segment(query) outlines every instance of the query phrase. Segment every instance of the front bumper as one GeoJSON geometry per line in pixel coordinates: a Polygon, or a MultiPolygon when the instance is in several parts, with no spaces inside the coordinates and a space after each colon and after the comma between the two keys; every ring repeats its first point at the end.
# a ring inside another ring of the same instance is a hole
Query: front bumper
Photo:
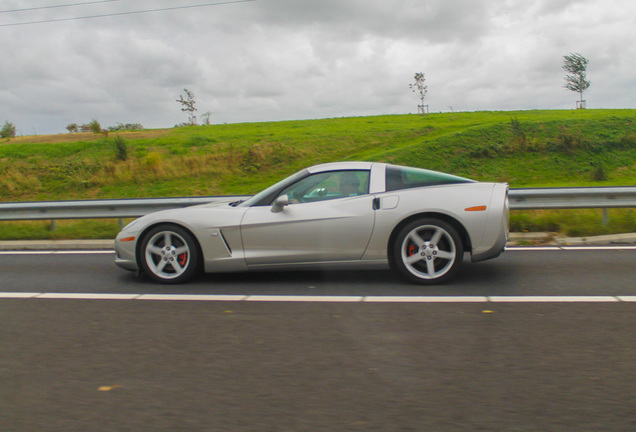
{"type": "Polygon", "coordinates": [[[133,271],[138,271],[138,267],[136,264],[136,262],[119,258],[116,257],[115,262],[116,265],[126,270],[133,271]]]}
{"type": "Polygon", "coordinates": [[[138,271],[139,269],[136,260],[136,241],[121,241],[122,238],[131,237],[131,234],[127,232],[121,232],[117,237],[115,241],[115,251],[116,255],[115,260],[116,265],[124,269],[131,271],[138,271]]]}

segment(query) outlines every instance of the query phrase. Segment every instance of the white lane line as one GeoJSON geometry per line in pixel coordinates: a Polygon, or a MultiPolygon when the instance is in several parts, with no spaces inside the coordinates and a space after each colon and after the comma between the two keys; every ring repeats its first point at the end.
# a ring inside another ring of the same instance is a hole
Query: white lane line
{"type": "Polygon", "coordinates": [[[271,295],[251,295],[246,298],[245,301],[262,302],[360,302],[365,298],[361,296],[293,296],[271,295]]]}
{"type": "Polygon", "coordinates": [[[617,245],[595,246],[591,245],[573,246],[561,245],[563,246],[506,246],[505,250],[513,252],[516,251],[593,251],[616,250],[636,250],[636,246],[630,245],[617,245]]]}
{"type": "Polygon", "coordinates": [[[35,297],[41,299],[68,299],[91,300],[131,300],[139,297],[139,294],[124,294],[102,293],[43,293],[35,297]]]}
{"type": "Polygon", "coordinates": [[[394,302],[415,303],[471,303],[488,302],[488,297],[484,296],[409,296],[368,296],[363,299],[364,302],[388,303],[394,302]]]}
{"type": "MultiPolygon", "coordinates": [[[[565,245],[561,246],[507,246],[505,250],[510,252],[521,251],[593,251],[616,250],[636,250],[636,245],[618,245],[596,246],[587,245],[579,246],[570,246],[565,245]]],[[[82,254],[96,255],[115,254],[115,250],[32,250],[28,251],[18,250],[12,251],[0,251],[0,255],[60,255],[71,254],[75,255],[82,254]]]]}
{"type": "Polygon", "coordinates": [[[140,295],[135,299],[140,300],[172,301],[245,301],[248,296],[246,295],[183,295],[161,294],[143,294],[145,295],[140,295]]]}
{"type": "Polygon", "coordinates": [[[562,250],[562,248],[558,246],[506,246],[505,251],[558,251],[562,250]]]}
{"type": "Polygon", "coordinates": [[[620,301],[618,297],[613,296],[489,296],[489,302],[522,302],[524,303],[541,302],[614,302],[620,301]]]}
{"type": "Polygon", "coordinates": [[[54,251],[53,254],[62,254],[60,255],[69,254],[115,254],[115,250],[105,250],[83,251],[80,250],[76,251],[65,251],[61,250],[59,251],[54,251]]]}
{"type": "Polygon", "coordinates": [[[636,250],[636,246],[631,246],[625,245],[621,246],[615,245],[613,246],[562,246],[561,248],[566,251],[570,251],[599,250],[636,250]]]}
{"type": "Polygon", "coordinates": [[[266,295],[226,295],[168,294],[104,293],[66,293],[0,292],[0,299],[49,299],[72,300],[131,300],[184,301],[231,302],[318,302],[351,303],[361,302],[372,303],[579,303],[636,302],[636,296],[494,296],[320,296],[266,295]]]}
{"type": "Polygon", "coordinates": [[[0,298],[33,298],[42,294],[43,293],[15,292],[0,292],[0,298]]]}
{"type": "Polygon", "coordinates": [[[69,255],[90,254],[94,255],[99,254],[115,254],[115,250],[71,250],[67,251],[63,250],[43,250],[39,251],[0,251],[0,255],[69,255]]]}

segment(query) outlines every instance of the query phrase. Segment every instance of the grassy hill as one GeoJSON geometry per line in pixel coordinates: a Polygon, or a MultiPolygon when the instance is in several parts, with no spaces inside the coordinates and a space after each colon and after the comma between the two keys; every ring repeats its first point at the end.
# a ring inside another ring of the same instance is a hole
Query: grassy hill
{"type": "Polygon", "coordinates": [[[358,160],[381,161],[428,168],[480,180],[506,181],[513,187],[575,186],[592,185],[636,185],[636,110],[573,110],[561,111],[477,112],[418,115],[402,115],[185,127],[173,129],[112,133],[107,137],[90,133],[23,137],[0,141],[0,201],[15,201],[240,194],[251,194],[307,165],[338,160],[358,160]],[[116,136],[125,139],[126,160],[117,159],[116,136]]]}

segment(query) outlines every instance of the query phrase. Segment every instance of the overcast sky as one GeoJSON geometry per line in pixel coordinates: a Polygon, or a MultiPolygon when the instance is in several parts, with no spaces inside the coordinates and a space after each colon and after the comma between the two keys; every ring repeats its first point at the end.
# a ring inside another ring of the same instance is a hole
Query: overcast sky
{"type": "Polygon", "coordinates": [[[176,101],[185,87],[194,93],[200,116],[209,111],[211,124],[413,113],[417,111],[418,97],[408,89],[416,71],[425,73],[428,92],[425,102],[431,112],[574,108],[578,95],[564,89],[563,56],[577,51],[589,60],[588,78],[593,84],[584,95],[588,108],[636,108],[636,1],[627,0],[258,0],[196,8],[14,26],[7,24],[81,17],[213,3],[205,0],[114,0],[91,4],[17,12],[2,12],[18,9],[84,3],[89,0],[0,0],[0,124],[10,120],[23,135],[65,132],[66,125],[97,120],[105,127],[120,123],[140,123],[147,128],[171,127],[188,119],[176,101]]]}

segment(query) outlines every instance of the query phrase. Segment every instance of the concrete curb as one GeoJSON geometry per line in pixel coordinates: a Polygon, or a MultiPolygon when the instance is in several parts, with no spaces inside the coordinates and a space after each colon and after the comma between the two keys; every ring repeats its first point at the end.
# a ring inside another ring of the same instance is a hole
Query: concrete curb
{"type": "MultiPolygon", "coordinates": [[[[619,234],[588,237],[580,237],[576,238],[560,236],[554,233],[511,233],[509,240],[508,245],[512,246],[517,245],[535,246],[546,245],[632,245],[636,244],[636,233],[619,234]]],[[[26,240],[24,241],[0,241],[0,251],[27,251],[50,250],[114,250],[114,240],[26,240]]]]}
{"type": "Polygon", "coordinates": [[[531,233],[511,233],[509,238],[508,245],[574,245],[631,245],[636,244],[636,233],[617,234],[585,237],[567,237],[554,233],[539,233],[533,232],[531,233]]]}

